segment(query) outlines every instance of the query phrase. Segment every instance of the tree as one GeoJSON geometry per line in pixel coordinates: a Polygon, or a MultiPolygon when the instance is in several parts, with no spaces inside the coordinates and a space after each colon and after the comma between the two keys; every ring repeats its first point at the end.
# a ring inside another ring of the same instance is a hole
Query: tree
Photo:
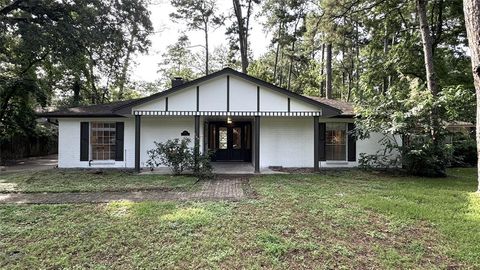
{"type": "MultiPolygon", "coordinates": [[[[427,13],[426,8],[428,0],[416,0],[416,6],[418,15],[423,47],[425,68],[426,72],[427,88],[431,93],[434,100],[438,98],[438,87],[435,74],[434,68],[433,55],[432,38],[430,34],[430,29],[427,20],[427,13]]],[[[440,125],[438,112],[438,108],[434,106],[432,109],[431,122],[431,134],[434,144],[438,144],[439,140],[438,136],[440,125]]]]}
{"type": "Polygon", "coordinates": [[[235,29],[238,35],[238,40],[241,58],[242,72],[247,73],[249,62],[249,56],[248,58],[249,50],[249,44],[248,40],[250,27],[250,18],[253,12],[253,5],[258,4],[261,0],[233,0],[233,6],[236,22],[231,26],[229,31],[233,32],[235,31],[231,29],[235,29]],[[246,9],[244,13],[242,9],[246,9]]]}
{"type": "Polygon", "coordinates": [[[215,27],[223,24],[223,17],[221,16],[215,15],[216,11],[216,4],[215,0],[172,0],[170,4],[176,8],[176,12],[170,14],[170,17],[175,20],[181,20],[187,23],[188,27],[193,30],[200,30],[204,32],[205,44],[204,42],[205,56],[205,75],[209,74],[209,36],[210,27],[215,27]]]}
{"type": "Polygon", "coordinates": [[[2,62],[0,69],[0,114],[1,136],[10,136],[14,134],[27,134],[34,135],[35,120],[34,109],[49,104],[55,104],[56,100],[62,100],[62,104],[69,105],[65,100],[70,100],[74,104],[107,102],[110,98],[110,86],[115,85],[122,76],[122,67],[127,59],[127,47],[130,52],[145,52],[150,44],[147,37],[152,30],[145,1],[77,1],[71,2],[14,0],[16,1],[3,1],[0,7],[0,58],[2,62]],[[136,28],[135,34],[128,30],[136,28]],[[57,98],[56,93],[62,95],[57,98]]]}
{"type": "Polygon", "coordinates": [[[464,0],[464,6],[465,22],[469,44],[470,49],[472,66],[472,70],[476,92],[477,111],[476,114],[476,130],[477,150],[478,166],[477,164],[478,176],[478,187],[477,192],[480,192],[480,0],[464,0]]]}

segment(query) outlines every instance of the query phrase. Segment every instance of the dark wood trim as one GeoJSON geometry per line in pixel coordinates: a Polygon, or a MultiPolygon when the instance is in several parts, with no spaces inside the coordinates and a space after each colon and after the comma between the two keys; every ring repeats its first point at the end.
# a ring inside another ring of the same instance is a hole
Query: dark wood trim
{"type": "Polygon", "coordinates": [[[319,124],[319,118],[318,116],[314,116],[314,140],[314,171],[319,171],[319,133],[320,129],[319,124]]]}
{"type": "Polygon", "coordinates": [[[319,155],[319,160],[322,161],[326,161],[326,123],[318,123],[319,129],[319,137],[318,141],[319,155]]]}
{"type": "Polygon", "coordinates": [[[230,68],[225,68],[217,72],[212,73],[203,77],[187,82],[183,84],[141,99],[135,100],[127,104],[119,106],[113,109],[113,112],[122,111],[126,108],[131,108],[136,105],[144,103],[157,98],[169,95],[183,89],[197,85],[203,82],[219,76],[227,74],[231,74],[252,82],[257,85],[265,87],[286,95],[290,97],[296,98],[310,104],[317,106],[326,110],[323,112],[323,116],[332,116],[341,114],[341,110],[338,109],[331,106],[296,93],[269,83],[262,80],[237,71],[230,68]]]}
{"type": "Polygon", "coordinates": [[[196,89],[196,111],[199,111],[199,86],[197,86],[196,89]]]}
{"type": "Polygon", "coordinates": [[[138,174],[140,171],[140,146],[141,148],[140,142],[140,138],[141,132],[140,134],[141,126],[141,116],[139,115],[135,115],[135,170],[138,174]]]}
{"type": "Polygon", "coordinates": [[[231,111],[230,110],[230,76],[227,75],[226,79],[227,77],[227,112],[231,111]]]}
{"type": "Polygon", "coordinates": [[[255,157],[254,172],[256,173],[260,173],[260,116],[255,116],[254,123],[255,127],[254,132],[255,143],[254,152],[255,157]]]}
{"type": "Polygon", "coordinates": [[[168,97],[166,97],[165,100],[165,111],[168,111],[168,97]]]}
{"type": "Polygon", "coordinates": [[[355,123],[348,123],[347,126],[347,132],[348,146],[347,144],[348,149],[347,151],[348,155],[347,160],[350,161],[356,161],[356,140],[355,127],[355,123]]]}
{"type": "Polygon", "coordinates": [[[89,161],[89,150],[90,146],[89,142],[90,132],[90,123],[88,122],[80,122],[80,161],[89,161]]]}
{"type": "Polygon", "coordinates": [[[115,151],[115,161],[124,161],[124,122],[116,122],[116,130],[115,134],[116,138],[115,151]]]}
{"type": "Polygon", "coordinates": [[[289,97],[287,103],[287,109],[289,113],[291,110],[291,101],[289,97]]]}
{"type": "Polygon", "coordinates": [[[260,86],[257,86],[257,112],[260,112],[260,86]]]}
{"type": "Polygon", "coordinates": [[[194,127],[194,161],[195,165],[194,169],[195,171],[199,169],[197,169],[198,163],[199,150],[200,134],[200,116],[195,116],[194,119],[195,120],[194,127]]]}

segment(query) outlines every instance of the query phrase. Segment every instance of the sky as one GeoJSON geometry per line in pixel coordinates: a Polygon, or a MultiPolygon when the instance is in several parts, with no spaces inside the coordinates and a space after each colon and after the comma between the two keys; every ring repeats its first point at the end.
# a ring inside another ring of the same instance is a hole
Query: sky
{"type": "MultiPolygon", "coordinates": [[[[172,22],[169,16],[170,13],[174,12],[174,8],[170,5],[170,1],[166,0],[155,0],[149,7],[151,14],[150,18],[154,27],[154,33],[150,38],[152,45],[149,50],[148,54],[140,55],[136,55],[134,60],[135,64],[132,68],[132,80],[138,80],[152,82],[159,78],[157,72],[158,68],[157,64],[162,61],[162,55],[165,51],[167,46],[176,42],[182,31],[186,30],[185,24],[172,22]]],[[[250,46],[254,57],[258,57],[267,51],[271,38],[268,33],[264,33],[261,20],[253,16],[251,18],[250,46]]],[[[209,35],[210,54],[216,46],[227,45],[225,33],[225,26],[212,30],[209,35]]],[[[188,33],[192,46],[204,44],[204,36],[202,31],[189,31],[188,33]]],[[[232,8],[232,0],[217,0],[218,12],[226,15],[232,8]]],[[[191,49],[194,50],[203,50],[202,46],[191,49]]],[[[256,7],[258,12],[259,7],[256,7]]]]}

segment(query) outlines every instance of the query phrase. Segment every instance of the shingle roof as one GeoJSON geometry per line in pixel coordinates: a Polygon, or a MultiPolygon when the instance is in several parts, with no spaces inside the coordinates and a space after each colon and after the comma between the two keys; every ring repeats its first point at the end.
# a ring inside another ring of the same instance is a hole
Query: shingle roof
{"type": "Polygon", "coordinates": [[[106,117],[123,117],[123,115],[118,114],[112,111],[116,108],[130,103],[137,99],[132,99],[130,100],[118,101],[105,104],[90,105],[74,107],[61,109],[56,111],[39,113],[37,115],[41,117],[101,117],[99,116],[106,117]]]}
{"type": "Polygon", "coordinates": [[[225,68],[217,72],[211,74],[172,88],[152,95],[148,97],[138,99],[134,99],[103,104],[66,108],[50,112],[37,113],[38,117],[122,117],[131,112],[130,109],[131,107],[169,94],[220,75],[228,73],[236,75],[253,82],[273,89],[282,93],[304,101],[308,103],[322,107],[325,111],[325,115],[328,115],[350,117],[355,115],[352,104],[347,102],[310,96],[300,95],[283,88],[273,85],[269,83],[243,73],[241,73],[230,68],[225,68]]]}
{"type": "Polygon", "coordinates": [[[309,98],[325,104],[335,108],[341,110],[341,115],[344,116],[355,116],[354,107],[352,103],[340,100],[332,99],[327,99],[322,97],[310,96],[306,96],[309,98]]]}

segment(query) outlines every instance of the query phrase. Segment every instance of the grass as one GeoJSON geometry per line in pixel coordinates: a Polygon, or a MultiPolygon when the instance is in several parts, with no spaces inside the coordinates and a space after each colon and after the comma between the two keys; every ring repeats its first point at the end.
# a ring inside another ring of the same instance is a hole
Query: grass
{"type": "Polygon", "coordinates": [[[445,268],[480,269],[480,196],[473,193],[476,186],[475,169],[455,169],[449,171],[450,177],[443,179],[433,179],[395,176],[357,171],[329,172],[317,175],[308,174],[259,176],[249,181],[259,195],[259,199],[236,202],[148,202],[136,203],[125,201],[105,204],[57,205],[0,205],[0,268],[14,269],[37,268],[94,268],[99,269],[122,268],[143,268],[182,269],[189,268],[232,269],[244,268],[251,269],[267,268],[272,269],[440,269],[445,268]]]}
{"type": "Polygon", "coordinates": [[[39,171],[13,172],[9,173],[7,172],[0,174],[0,193],[19,192],[31,193],[32,192],[83,192],[106,191],[122,191],[135,190],[158,189],[188,189],[192,187],[196,181],[196,178],[187,176],[153,175],[138,175],[133,173],[113,170],[98,171],[80,170],[63,170],[53,169],[51,170],[39,171]]]}

